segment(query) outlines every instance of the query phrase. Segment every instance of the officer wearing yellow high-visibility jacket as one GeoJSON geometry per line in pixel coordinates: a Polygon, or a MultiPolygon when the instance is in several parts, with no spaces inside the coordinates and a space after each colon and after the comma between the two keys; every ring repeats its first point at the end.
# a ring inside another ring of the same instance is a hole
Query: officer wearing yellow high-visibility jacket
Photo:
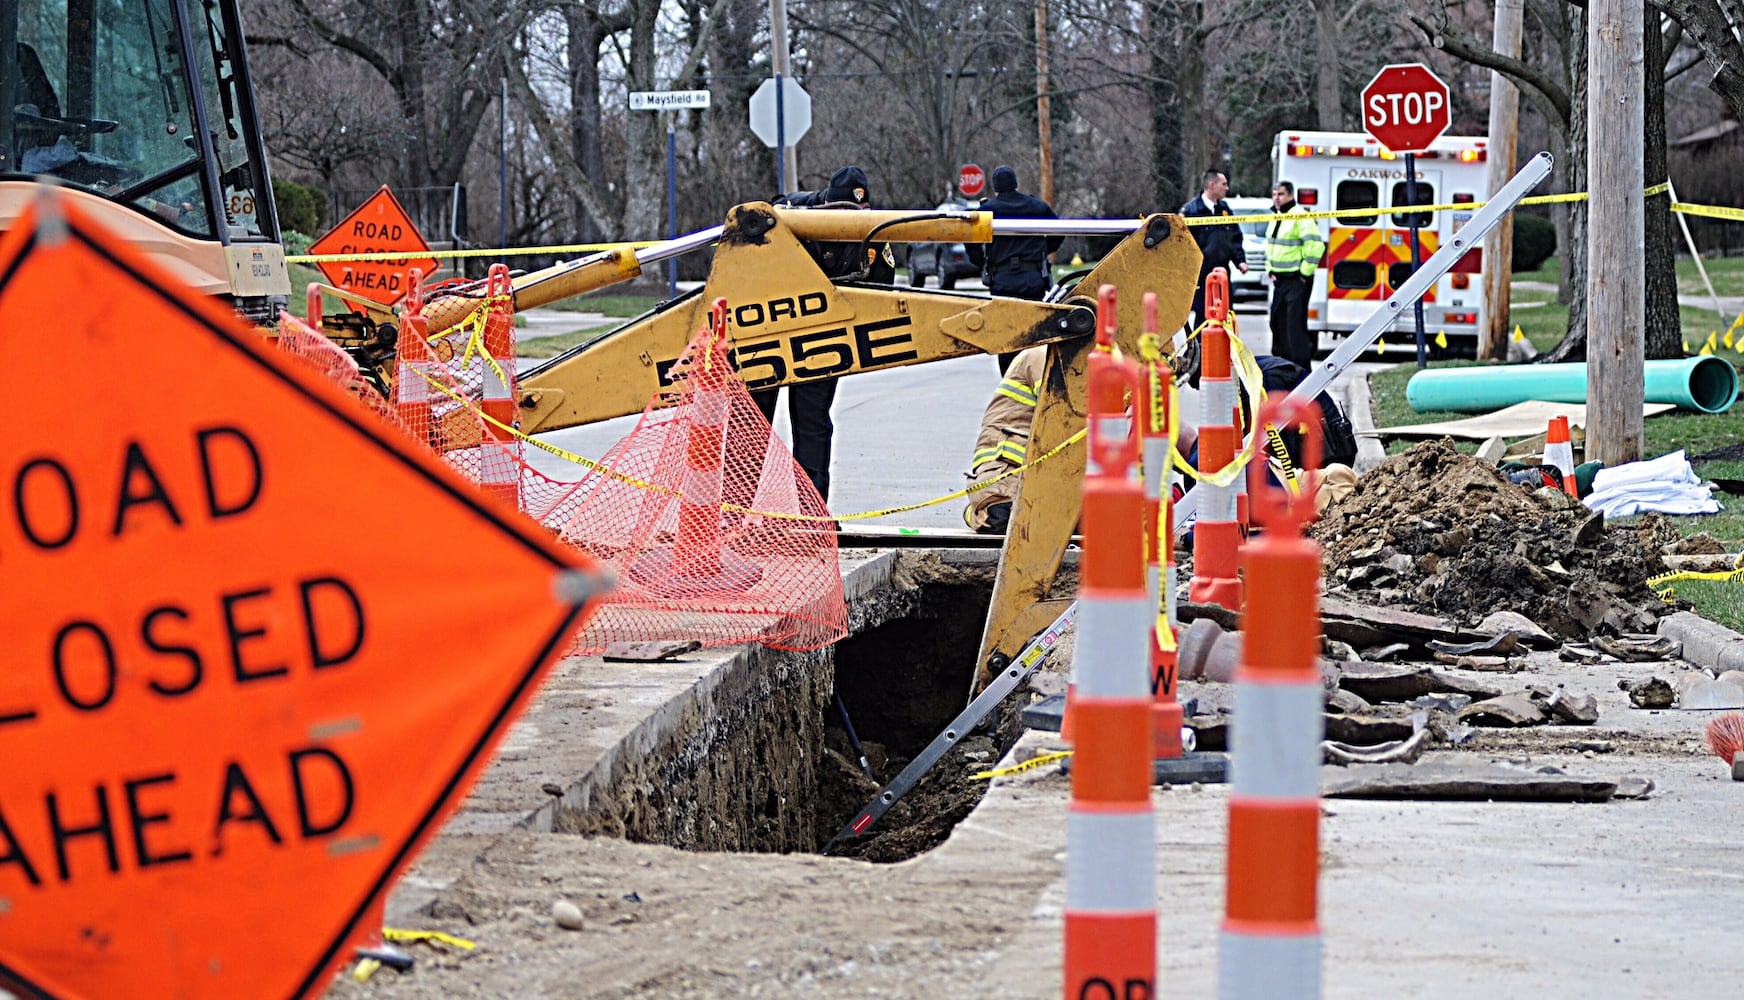
{"type": "MultiPolygon", "coordinates": [[[[1310,368],[1317,341],[1307,329],[1308,304],[1314,273],[1325,251],[1325,245],[1317,223],[1308,219],[1279,219],[1268,225],[1266,247],[1267,274],[1273,286],[1270,308],[1270,327],[1272,335],[1272,354],[1292,361],[1306,371],[1310,368]]],[[[1293,183],[1280,180],[1273,191],[1274,214],[1284,215],[1301,212],[1295,201],[1293,183]]]]}
{"type": "MultiPolygon", "coordinates": [[[[971,487],[984,483],[1024,464],[1041,381],[1046,370],[1046,347],[1039,346],[1026,349],[1017,354],[986,408],[972,458],[969,478],[971,487]]],[[[964,517],[968,525],[980,533],[1001,534],[1007,529],[1012,501],[1018,493],[1021,476],[1012,476],[970,494],[964,517]]]]}

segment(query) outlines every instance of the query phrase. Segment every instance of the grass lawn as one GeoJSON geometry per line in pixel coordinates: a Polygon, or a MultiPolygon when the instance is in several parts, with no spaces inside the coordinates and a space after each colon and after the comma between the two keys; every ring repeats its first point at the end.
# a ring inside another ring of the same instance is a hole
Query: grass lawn
{"type": "MultiPolygon", "coordinates": [[[[1682,449],[1694,455],[1744,441],[1744,405],[1722,414],[1701,414],[1677,409],[1644,421],[1644,448],[1647,458],[1682,449]]],[[[1408,362],[1375,374],[1370,378],[1375,426],[1407,425],[1460,419],[1473,414],[1443,411],[1416,413],[1406,403],[1406,386],[1416,367],[1408,362]]],[[[1704,616],[1744,631],[1744,587],[1723,582],[1687,581],[1677,586],[1677,597],[1692,601],[1704,616]]],[[[1720,514],[1671,518],[1686,535],[1706,530],[1722,540],[1730,551],[1744,550],[1744,499],[1717,495],[1724,509],[1720,514]]],[[[1551,303],[1513,312],[1522,331],[1542,352],[1559,342],[1567,323],[1567,308],[1551,303]]],[[[1686,338],[1697,350],[1712,328],[1713,312],[1686,306],[1682,312],[1686,338]]],[[[1709,478],[1744,479],[1744,462],[1704,462],[1695,464],[1696,474],[1709,478]]],[[[1736,366],[1744,363],[1744,356],[1722,346],[1714,353],[1736,366]]],[[[1386,444],[1390,454],[1405,450],[1419,439],[1393,439],[1386,444]]],[[[1471,361],[1431,362],[1432,367],[1452,367],[1475,364],[1471,361]]],[[[1459,441],[1460,451],[1475,452],[1477,442],[1459,441]]],[[[1516,291],[1516,301],[1525,301],[1530,292],[1516,291]]],[[[1744,349],[1744,335],[1734,343],[1744,349]]]]}
{"type": "MultiPolygon", "coordinates": [[[[1702,264],[1718,295],[1728,297],[1744,296],[1744,257],[1704,258],[1702,264]]],[[[1675,264],[1680,295],[1688,296],[1706,296],[1707,288],[1693,258],[1680,256],[1675,264]]],[[[1529,272],[1516,272],[1513,276],[1516,281],[1529,281],[1555,283],[1559,279],[1560,259],[1552,256],[1537,270],[1529,272]]],[[[1713,317],[1713,310],[1709,308],[1701,311],[1713,317]]]]}
{"type": "Polygon", "coordinates": [[[638,316],[653,309],[665,297],[658,295],[617,294],[594,293],[562,300],[540,307],[563,311],[594,312],[617,318],[626,318],[638,316]]]}

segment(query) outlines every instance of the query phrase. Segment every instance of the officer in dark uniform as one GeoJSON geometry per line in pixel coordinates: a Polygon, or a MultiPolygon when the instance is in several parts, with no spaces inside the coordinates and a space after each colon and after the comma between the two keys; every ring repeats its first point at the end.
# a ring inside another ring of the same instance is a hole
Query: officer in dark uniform
{"type": "MultiPolygon", "coordinates": [[[[838,383],[834,377],[787,386],[789,416],[792,427],[793,455],[824,500],[828,501],[833,423],[830,412],[838,383]]],[[[807,242],[806,247],[826,276],[833,278],[859,278],[873,283],[892,284],[894,280],[894,255],[888,243],[869,246],[861,257],[862,242],[807,242]]],[[[826,190],[785,194],[771,201],[776,206],[823,208],[869,208],[869,186],[864,170],[851,164],[835,171],[826,190]]],[[[766,418],[773,424],[779,388],[758,390],[750,394],[766,418]]]]}
{"type": "MultiPolygon", "coordinates": [[[[972,263],[982,267],[987,287],[995,295],[1033,300],[1041,300],[1053,283],[1048,261],[1064,240],[1062,236],[996,236],[989,244],[969,243],[965,248],[972,263]]],[[[1019,192],[1017,176],[1010,166],[995,167],[991,179],[994,196],[983,201],[980,207],[997,218],[1056,219],[1056,214],[1049,204],[1042,199],[1019,192]]],[[[999,370],[1003,377],[1018,352],[1009,352],[998,355],[999,370]]]]}
{"type": "MultiPolygon", "coordinates": [[[[1202,253],[1201,269],[1192,305],[1195,326],[1204,321],[1204,291],[1206,278],[1216,268],[1234,269],[1246,274],[1247,266],[1240,227],[1232,221],[1227,224],[1193,226],[1189,228],[1202,253]]],[[[1202,193],[1184,205],[1180,214],[1187,218],[1218,217],[1233,218],[1233,212],[1224,199],[1229,187],[1226,176],[1220,171],[1211,169],[1204,172],[1202,193]]]]}

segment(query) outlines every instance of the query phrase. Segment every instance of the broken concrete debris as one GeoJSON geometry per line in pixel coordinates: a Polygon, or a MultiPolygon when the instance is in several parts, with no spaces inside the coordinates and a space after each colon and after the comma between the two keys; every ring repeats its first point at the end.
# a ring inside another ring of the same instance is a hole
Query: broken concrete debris
{"type": "MultiPolygon", "coordinates": [[[[1494,466],[1456,451],[1450,439],[1424,442],[1386,460],[1362,477],[1353,491],[1330,507],[1311,531],[1325,549],[1327,597],[1441,616],[1453,628],[1471,629],[1496,611],[1518,612],[1554,638],[1587,640],[1594,635],[1650,631],[1659,617],[1673,610],[1646,585],[1647,578],[1664,571],[1663,550],[1679,536],[1666,519],[1650,515],[1629,526],[1608,525],[1562,495],[1532,494],[1508,482],[1494,466]]],[[[1401,640],[1399,636],[1361,640],[1338,636],[1360,647],[1401,640]]]]}

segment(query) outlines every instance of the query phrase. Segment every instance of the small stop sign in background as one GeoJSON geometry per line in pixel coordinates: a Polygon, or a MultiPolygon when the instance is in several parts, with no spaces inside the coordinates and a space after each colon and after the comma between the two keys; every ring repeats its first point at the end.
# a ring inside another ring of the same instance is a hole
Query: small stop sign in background
{"type": "Polygon", "coordinates": [[[975,164],[967,164],[960,168],[958,184],[959,188],[964,195],[973,197],[981,194],[985,187],[986,178],[981,168],[975,164]]]}
{"type": "Polygon", "coordinates": [[[1362,91],[1361,103],[1364,127],[1367,133],[1395,153],[1424,152],[1451,124],[1448,86],[1423,64],[1389,64],[1382,68],[1362,91]]]}

